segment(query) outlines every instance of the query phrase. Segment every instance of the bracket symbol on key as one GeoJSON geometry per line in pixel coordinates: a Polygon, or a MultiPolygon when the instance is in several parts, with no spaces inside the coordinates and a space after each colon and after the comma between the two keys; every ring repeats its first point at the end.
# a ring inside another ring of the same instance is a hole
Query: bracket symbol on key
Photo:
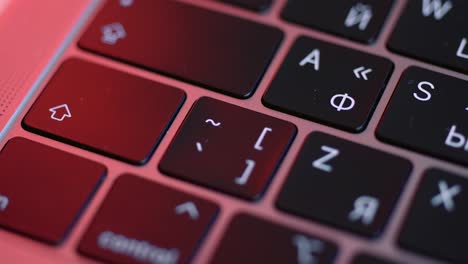
{"type": "Polygon", "coordinates": [[[249,179],[256,164],[256,163],[254,160],[248,159],[244,162],[246,163],[246,167],[241,176],[235,178],[235,183],[239,185],[245,185],[249,179]]]}
{"type": "Polygon", "coordinates": [[[269,127],[265,127],[258,138],[254,146],[254,149],[260,151],[264,150],[263,149],[262,143],[267,133],[274,131],[269,127]]]}

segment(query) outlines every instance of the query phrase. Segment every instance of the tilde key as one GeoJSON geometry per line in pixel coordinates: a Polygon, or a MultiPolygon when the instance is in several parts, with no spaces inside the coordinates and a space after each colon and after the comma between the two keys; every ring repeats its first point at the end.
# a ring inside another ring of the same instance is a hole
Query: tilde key
{"type": "Polygon", "coordinates": [[[262,100],[266,106],[293,114],[298,116],[353,132],[360,132],[364,129],[382,92],[391,73],[393,65],[389,60],[372,55],[317,40],[304,37],[300,37],[291,49],[281,68],[262,100]]]}
{"type": "Polygon", "coordinates": [[[296,127],[291,123],[207,97],[203,97],[196,102],[161,161],[159,168],[165,173],[173,176],[192,181],[229,193],[248,199],[258,199],[275,171],[296,133],[296,127]]]}

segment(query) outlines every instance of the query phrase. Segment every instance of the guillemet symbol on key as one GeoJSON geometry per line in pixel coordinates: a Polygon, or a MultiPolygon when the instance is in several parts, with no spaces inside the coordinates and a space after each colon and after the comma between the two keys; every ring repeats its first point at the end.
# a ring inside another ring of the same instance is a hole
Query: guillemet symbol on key
{"type": "Polygon", "coordinates": [[[63,104],[56,106],[49,109],[49,110],[51,113],[50,119],[61,122],[62,121],[66,118],[71,118],[72,116],[72,115],[69,108],[67,104],[63,104]]]}

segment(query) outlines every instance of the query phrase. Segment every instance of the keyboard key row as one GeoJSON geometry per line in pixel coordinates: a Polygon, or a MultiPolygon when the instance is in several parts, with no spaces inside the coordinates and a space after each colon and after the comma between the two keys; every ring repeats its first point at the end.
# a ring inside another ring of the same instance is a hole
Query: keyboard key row
{"type": "MultiPolygon", "coordinates": [[[[277,201],[278,207],[282,210],[368,236],[378,234],[386,223],[408,176],[411,166],[408,161],[376,150],[320,133],[313,133],[307,140],[289,174],[277,201]]],[[[187,262],[194,254],[214,220],[219,210],[217,204],[132,175],[126,174],[117,178],[81,241],[79,251],[88,256],[108,261],[127,260],[131,263],[139,263],[157,259],[171,263],[187,262]]],[[[106,172],[105,166],[23,138],[12,138],[0,152],[0,226],[51,244],[58,244],[63,241],[98,187],[106,172]]],[[[464,250],[468,235],[463,230],[468,217],[463,209],[468,201],[465,196],[468,183],[466,178],[436,169],[431,169],[424,174],[405,218],[398,241],[403,248],[442,259],[458,262],[467,262],[464,250]]],[[[245,215],[234,218],[217,251],[214,263],[241,260],[267,261],[273,259],[314,259],[320,263],[328,263],[336,256],[337,246],[329,241],[294,230],[258,220],[245,215]],[[258,250],[241,253],[237,250],[241,244],[245,247],[247,242],[258,250]],[[248,240],[243,239],[246,233],[250,235],[248,240]]],[[[356,257],[356,263],[365,263],[373,256],[356,257]]]]}

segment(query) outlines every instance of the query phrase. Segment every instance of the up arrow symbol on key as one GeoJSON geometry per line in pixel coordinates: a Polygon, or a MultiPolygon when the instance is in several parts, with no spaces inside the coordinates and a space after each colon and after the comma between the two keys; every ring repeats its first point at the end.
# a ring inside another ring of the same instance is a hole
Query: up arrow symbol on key
{"type": "Polygon", "coordinates": [[[62,121],[66,118],[71,118],[72,116],[69,108],[67,104],[63,104],[51,108],[48,110],[52,113],[50,117],[52,119],[60,122],[62,121]]]}
{"type": "Polygon", "coordinates": [[[192,220],[196,220],[199,218],[199,214],[198,210],[196,206],[193,202],[185,202],[176,206],[175,211],[177,215],[188,214],[192,220]]]}
{"type": "Polygon", "coordinates": [[[367,81],[368,79],[367,74],[368,74],[372,72],[372,69],[370,68],[367,69],[363,66],[362,66],[353,70],[354,74],[355,74],[356,78],[361,79],[361,78],[367,81]]]}

